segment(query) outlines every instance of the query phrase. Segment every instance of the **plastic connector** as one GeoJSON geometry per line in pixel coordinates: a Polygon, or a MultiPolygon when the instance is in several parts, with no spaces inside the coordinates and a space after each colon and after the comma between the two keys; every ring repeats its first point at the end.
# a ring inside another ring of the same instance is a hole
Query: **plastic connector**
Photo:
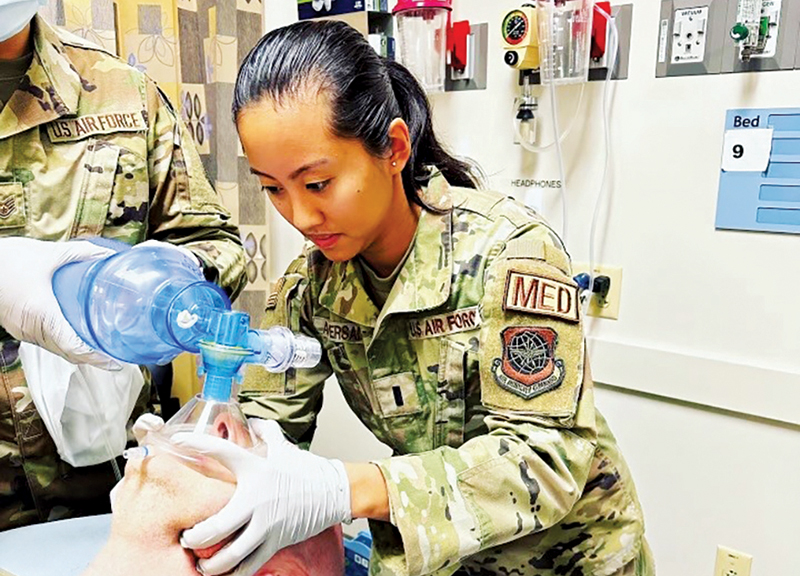
{"type": "Polygon", "coordinates": [[[591,280],[591,276],[586,272],[576,275],[573,279],[577,284],[580,291],[584,291],[588,289],[591,280]]]}
{"type": "MultiPolygon", "coordinates": [[[[611,288],[611,280],[609,276],[603,275],[599,275],[594,278],[593,284],[591,292],[596,295],[600,300],[605,300],[609,293],[611,288]]],[[[577,275],[573,278],[581,291],[585,291],[589,289],[590,280],[591,276],[587,273],[582,273],[577,275]]]]}
{"type": "Polygon", "coordinates": [[[594,278],[593,287],[593,293],[597,295],[601,300],[605,300],[609,293],[611,286],[611,280],[609,276],[601,275],[594,278]]]}

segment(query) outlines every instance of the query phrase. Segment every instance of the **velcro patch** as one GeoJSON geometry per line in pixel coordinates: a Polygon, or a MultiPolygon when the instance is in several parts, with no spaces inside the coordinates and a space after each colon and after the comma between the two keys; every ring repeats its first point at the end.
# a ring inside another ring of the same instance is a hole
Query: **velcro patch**
{"type": "Polygon", "coordinates": [[[482,404],[492,409],[512,411],[546,419],[561,426],[570,426],[575,416],[582,389],[584,342],[579,316],[576,287],[567,274],[562,274],[550,262],[531,258],[498,259],[488,274],[481,311],[483,319],[480,335],[479,360],[482,404]]]}
{"type": "Polygon", "coordinates": [[[9,182],[5,183],[0,183],[0,229],[22,227],[26,225],[24,199],[24,186],[19,182],[9,182]]]}
{"type": "Polygon", "coordinates": [[[143,112],[123,112],[115,113],[86,115],[75,118],[61,118],[48,124],[47,129],[51,142],[58,143],[76,141],[95,135],[123,132],[141,132],[147,128],[143,112]]]}
{"type": "Polygon", "coordinates": [[[548,277],[518,271],[511,269],[507,272],[503,302],[503,309],[507,311],[514,311],[560,318],[572,322],[579,322],[579,304],[577,287],[548,277]]]}
{"type": "Polygon", "coordinates": [[[409,340],[419,340],[444,336],[451,334],[473,330],[481,327],[481,318],[479,310],[477,306],[458,310],[445,314],[420,319],[410,320],[408,324],[409,340]]]}
{"type": "Polygon", "coordinates": [[[359,325],[348,323],[341,323],[333,322],[325,318],[315,317],[313,322],[315,327],[325,339],[335,342],[361,342],[363,339],[363,333],[359,325]]]}

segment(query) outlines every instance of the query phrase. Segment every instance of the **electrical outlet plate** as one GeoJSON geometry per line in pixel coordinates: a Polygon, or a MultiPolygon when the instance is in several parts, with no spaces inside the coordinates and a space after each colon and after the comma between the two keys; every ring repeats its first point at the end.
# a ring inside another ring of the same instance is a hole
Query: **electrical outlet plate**
{"type": "MultiPolygon", "coordinates": [[[[764,4],[765,12],[770,16],[770,20],[776,25],[770,34],[771,38],[767,45],[767,53],[763,55],[756,55],[744,63],[740,57],[740,49],[729,36],[726,40],[724,45],[722,73],[767,71],[776,70],[790,70],[794,68],[795,50],[798,40],[799,30],[797,24],[800,19],[800,3],[795,0],[766,0],[764,4]]],[[[737,1],[732,1],[729,6],[726,22],[726,30],[730,30],[737,22],[737,1]]]]}
{"type": "MultiPolygon", "coordinates": [[[[627,79],[628,75],[630,49],[631,45],[631,36],[633,12],[633,4],[613,5],[611,14],[618,31],[619,42],[617,64],[615,69],[612,75],[612,79],[619,80],[627,79]]],[[[606,80],[609,54],[608,51],[601,61],[595,62],[590,60],[589,81],[600,80],[606,80]]],[[[596,14],[595,17],[601,17],[596,14]]]]}
{"type": "MultiPolygon", "coordinates": [[[[618,320],[619,316],[622,281],[622,268],[599,264],[594,266],[594,276],[604,275],[608,276],[611,281],[609,293],[604,301],[600,301],[598,295],[593,294],[587,311],[590,316],[614,320],[618,320]]],[[[573,275],[577,275],[584,272],[588,272],[590,266],[586,263],[573,263],[573,275]]]]}
{"type": "Polygon", "coordinates": [[[657,77],[711,74],[721,73],[723,47],[727,34],[725,28],[728,5],[727,0],[662,0],[656,73],[657,77]]]}
{"type": "Polygon", "coordinates": [[[750,576],[752,561],[752,556],[720,545],[717,548],[717,553],[715,567],[714,576],[750,576]]]}

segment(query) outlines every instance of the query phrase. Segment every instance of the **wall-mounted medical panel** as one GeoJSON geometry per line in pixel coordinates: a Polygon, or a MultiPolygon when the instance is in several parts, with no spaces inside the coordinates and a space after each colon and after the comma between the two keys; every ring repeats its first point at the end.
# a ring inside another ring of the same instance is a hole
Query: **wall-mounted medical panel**
{"type": "MultiPolygon", "coordinates": [[[[628,78],[631,43],[631,37],[633,17],[633,4],[612,5],[612,15],[618,34],[618,47],[617,62],[614,70],[612,74],[612,79],[619,80],[623,80],[628,78]]],[[[590,61],[589,78],[590,81],[598,80],[603,81],[607,78],[608,55],[603,59],[607,62],[600,62],[590,61]]]]}
{"type": "Polygon", "coordinates": [[[724,0],[662,0],[659,26],[656,77],[714,74],[721,73],[723,48],[726,37],[725,25],[728,11],[728,2],[724,0]]]}
{"type": "Polygon", "coordinates": [[[741,26],[738,3],[736,0],[730,0],[728,8],[725,29],[728,33],[724,41],[722,73],[782,70],[794,69],[800,31],[800,3],[796,0],[763,0],[762,7],[763,45],[749,55],[743,46],[743,42],[736,42],[733,38],[737,31],[737,26],[741,26]]]}
{"type": "Polygon", "coordinates": [[[716,228],[723,229],[800,234],[800,108],[794,109],[744,109],[730,110],[727,116],[716,220],[716,228]]]}

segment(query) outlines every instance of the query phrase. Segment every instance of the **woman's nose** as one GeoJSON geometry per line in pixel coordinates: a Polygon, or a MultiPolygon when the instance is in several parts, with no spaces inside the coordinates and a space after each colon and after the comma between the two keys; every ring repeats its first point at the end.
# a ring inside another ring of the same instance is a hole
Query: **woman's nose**
{"type": "Polygon", "coordinates": [[[316,205],[316,203],[312,202],[305,198],[297,198],[292,201],[292,222],[295,228],[304,233],[312,230],[324,221],[324,216],[322,212],[316,205]]]}

